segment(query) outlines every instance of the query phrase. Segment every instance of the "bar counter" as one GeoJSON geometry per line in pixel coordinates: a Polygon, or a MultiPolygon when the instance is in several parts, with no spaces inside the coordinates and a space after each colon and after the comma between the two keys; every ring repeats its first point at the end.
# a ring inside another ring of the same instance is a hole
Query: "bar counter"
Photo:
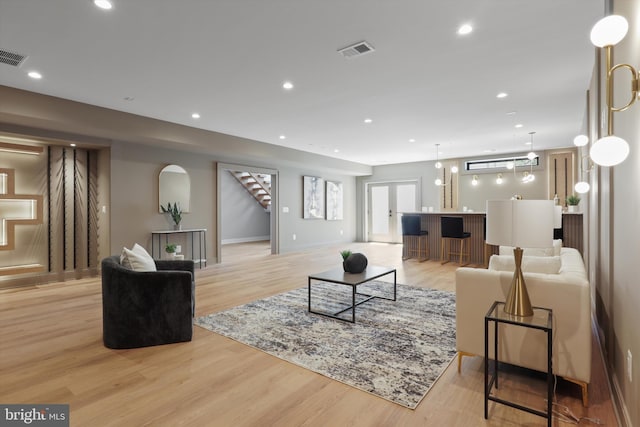
{"type": "MultiPolygon", "coordinates": [[[[403,214],[421,215],[421,228],[428,231],[428,240],[431,260],[441,260],[441,217],[446,216],[463,217],[464,232],[470,232],[471,236],[465,244],[465,252],[469,251],[469,264],[479,266],[485,266],[490,256],[498,252],[498,246],[488,245],[485,250],[485,212],[404,212],[403,214]]],[[[576,248],[582,255],[583,234],[582,213],[563,213],[563,246],[576,248]]],[[[459,251],[459,242],[452,240],[451,251],[459,251]]],[[[452,257],[452,262],[458,261],[452,257]]]]}

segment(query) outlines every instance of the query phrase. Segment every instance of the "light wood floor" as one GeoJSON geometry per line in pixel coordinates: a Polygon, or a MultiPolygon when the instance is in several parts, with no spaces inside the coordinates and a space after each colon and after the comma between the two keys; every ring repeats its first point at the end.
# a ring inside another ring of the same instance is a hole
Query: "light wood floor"
{"type": "MultiPolygon", "coordinates": [[[[483,420],[483,392],[482,357],[464,357],[462,374],[457,373],[454,360],[416,410],[410,410],[314,373],[197,327],[192,342],[130,350],[109,350],[102,345],[101,285],[99,277],[34,287],[0,291],[0,403],[70,403],[72,426],[140,426],[145,425],[192,426],[546,426],[542,418],[497,404],[490,404],[490,420],[483,420]]],[[[197,271],[196,315],[203,315],[306,285],[307,275],[340,265],[339,250],[347,248],[365,253],[371,263],[398,268],[398,282],[453,291],[455,264],[442,266],[437,262],[401,261],[401,245],[352,244],[273,256],[265,243],[223,246],[224,263],[197,271]]],[[[601,358],[594,343],[594,361],[589,408],[582,408],[578,386],[562,381],[558,383],[557,401],[570,407],[576,415],[600,418],[607,427],[617,425],[609,395],[601,358]]],[[[501,389],[526,404],[544,407],[544,382],[538,379],[514,373],[501,382],[501,389]]],[[[554,419],[554,425],[569,425],[554,419]]]]}

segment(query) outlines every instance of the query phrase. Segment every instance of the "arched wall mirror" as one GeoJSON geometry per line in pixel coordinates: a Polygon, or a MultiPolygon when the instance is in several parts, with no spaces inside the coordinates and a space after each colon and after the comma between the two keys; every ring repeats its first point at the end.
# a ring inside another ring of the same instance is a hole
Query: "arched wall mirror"
{"type": "Polygon", "coordinates": [[[158,208],[160,213],[162,213],[161,205],[165,207],[170,203],[172,204],[176,203],[180,206],[183,212],[188,213],[190,210],[190,179],[188,174],[185,169],[177,165],[168,165],[162,169],[159,175],[159,204],[158,208]]]}

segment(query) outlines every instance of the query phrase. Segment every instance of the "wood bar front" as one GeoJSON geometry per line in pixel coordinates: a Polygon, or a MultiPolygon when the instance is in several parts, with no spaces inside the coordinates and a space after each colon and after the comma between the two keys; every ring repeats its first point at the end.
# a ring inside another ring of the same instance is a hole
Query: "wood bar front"
{"type": "MultiPolygon", "coordinates": [[[[480,212],[443,212],[431,213],[418,212],[410,214],[419,214],[421,217],[421,228],[428,231],[428,237],[431,260],[440,260],[441,252],[441,217],[446,216],[459,217],[463,217],[464,232],[471,232],[471,237],[465,244],[465,252],[469,251],[469,263],[472,265],[484,265],[484,222],[485,214],[480,212]]],[[[451,242],[451,251],[455,252],[460,250],[460,242],[455,240],[451,242]]],[[[457,259],[452,259],[453,262],[457,262],[457,259]]]]}
{"type": "MultiPolygon", "coordinates": [[[[470,254],[469,263],[473,265],[484,266],[490,255],[498,252],[497,247],[489,245],[485,260],[485,212],[480,212],[413,212],[405,214],[419,214],[421,218],[421,226],[423,230],[427,230],[431,260],[440,260],[441,252],[441,216],[463,217],[464,231],[471,233],[471,237],[465,247],[465,253],[468,248],[470,254]]],[[[582,253],[583,234],[581,213],[573,214],[564,213],[563,218],[563,246],[576,248],[582,253]]],[[[459,242],[451,241],[451,251],[459,251],[459,242]]],[[[458,261],[452,259],[452,263],[458,261]]]]}

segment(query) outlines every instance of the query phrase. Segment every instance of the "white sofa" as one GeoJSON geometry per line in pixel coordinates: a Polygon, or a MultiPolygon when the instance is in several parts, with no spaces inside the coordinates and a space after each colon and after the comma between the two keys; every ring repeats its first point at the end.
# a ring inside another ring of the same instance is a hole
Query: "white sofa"
{"type": "MultiPolygon", "coordinates": [[[[525,280],[532,305],[553,309],[553,373],[581,386],[584,407],[588,405],[588,385],[591,373],[591,316],[590,289],[583,260],[579,252],[571,248],[561,248],[560,253],[560,268],[558,274],[549,274],[528,272],[523,268],[525,280]]],[[[484,356],[484,317],[494,301],[505,301],[513,276],[513,272],[489,269],[459,268],[456,272],[456,337],[458,356],[458,369],[460,373],[463,356],[484,356]]],[[[509,325],[500,325],[499,360],[515,365],[546,372],[546,335],[541,331],[509,325]]],[[[526,249],[522,267],[527,261],[526,249]]],[[[492,344],[489,358],[493,358],[492,344]]]]}

